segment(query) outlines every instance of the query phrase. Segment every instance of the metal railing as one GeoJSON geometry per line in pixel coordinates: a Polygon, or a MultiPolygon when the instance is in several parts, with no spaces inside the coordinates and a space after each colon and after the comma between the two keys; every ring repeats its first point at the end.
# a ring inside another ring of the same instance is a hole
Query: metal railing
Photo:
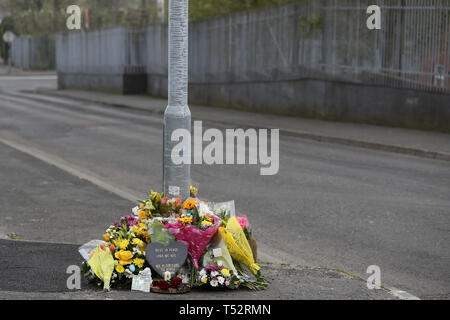
{"type": "Polygon", "coordinates": [[[449,72],[450,68],[450,0],[384,0],[374,1],[352,0],[327,1],[327,6],[323,8],[326,25],[326,33],[332,33],[332,40],[329,53],[332,55],[325,58],[324,68],[334,74],[346,75],[357,80],[378,85],[415,89],[446,91],[450,90],[449,72]],[[365,25],[367,17],[366,8],[371,4],[377,4],[381,7],[382,26],[381,30],[368,30],[365,25]]]}
{"type": "MultiPolygon", "coordinates": [[[[304,0],[290,4],[238,13],[218,18],[191,23],[189,31],[189,49],[190,53],[189,70],[191,83],[224,83],[298,80],[304,78],[314,78],[359,83],[371,85],[441,92],[450,92],[450,0],[304,0]],[[369,30],[366,25],[368,16],[366,12],[368,5],[378,4],[381,9],[381,30],[369,30]]],[[[167,27],[162,25],[152,25],[144,31],[125,31],[121,28],[91,32],[87,34],[67,35],[58,38],[58,63],[60,71],[71,72],[122,72],[124,65],[146,67],[148,73],[167,77],[167,27]]]]}
{"type": "Polygon", "coordinates": [[[53,37],[44,36],[42,37],[34,37],[20,36],[15,38],[15,39],[11,46],[11,58],[13,66],[25,69],[38,70],[51,70],[55,69],[55,42],[53,37]]]}
{"type": "Polygon", "coordinates": [[[219,73],[232,73],[234,81],[274,80],[274,74],[284,80],[306,77],[316,77],[384,86],[426,90],[449,91],[450,52],[449,48],[450,36],[450,0],[310,0],[278,7],[242,13],[193,24],[190,41],[191,51],[191,63],[190,68],[194,81],[224,81],[219,73]],[[366,11],[369,5],[378,4],[381,8],[382,30],[368,30],[366,23],[369,16],[366,11]]]}

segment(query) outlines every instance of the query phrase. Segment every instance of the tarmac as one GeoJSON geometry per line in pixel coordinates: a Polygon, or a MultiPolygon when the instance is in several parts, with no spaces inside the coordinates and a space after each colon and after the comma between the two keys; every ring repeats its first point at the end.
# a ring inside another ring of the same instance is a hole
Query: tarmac
{"type": "Polygon", "coordinates": [[[66,272],[69,266],[81,266],[82,259],[77,250],[82,243],[70,243],[70,239],[82,237],[88,241],[99,237],[109,225],[111,216],[120,216],[131,209],[133,203],[33,157],[0,143],[0,158],[2,177],[0,181],[0,190],[6,190],[2,196],[1,212],[5,222],[0,227],[0,246],[1,265],[0,299],[130,299],[170,299],[215,300],[219,299],[238,300],[318,299],[331,300],[383,300],[398,299],[394,292],[386,288],[368,290],[366,281],[347,273],[343,270],[334,270],[321,267],[305,267],[297,265],[280,265],[259,261],[269,286],[267,290],[256,292],[245,290],[223,292],[203,290],[194,290],[184,295],[165,295],[117,290],[107,292],[81,279],[81,290],[70,290],[67,286],[67,280],[72,274],[66,272]],[[60,214],[63,210],[70,213],[70,220],[60,214]],[[96,224],[92,223],[91,215],[96,215],[96,224]],[[51,242],[55,238],[63,241],[51,242]]]}
{"type": "MultiPolygon", "coordinates": [[[[135,205],[130,201],[36,158],[4,144],[0,143],[0,166],[4,179],[0,179],[0,190],[7,190],[3,197],[4,201],[0,207],[7,223],[0,225],[0,254],[3,258],[0,267],[2,278],[0,282],[0,299],[119,299],[190,299],[194,300],[205,299],[255,300],[276,299],[388,300],[393,299],[417,299],[407,293],[385,286],[378,290],[368,290],[366,281],[343,270],[329,269],[325,266],[309,267],[298,265],[284,265],[259,261],[269,285],[267,290],[259,292],[245,290],[225,292],[194,290],[188,294],[180,296],[164,295],[117,290],[105,292],[83,280],[81,290],[69,290],[66,285],[69,275],[66,271],[69,266],[81,264],[82,258],[76,250],[83,243],[71,243],[71,233],[77,233],[76,238],[86,238],[86,242],[101,234],[109,225],[111,216],[121,216],[135,205]],[[62,220],[58,214],[62,210],[72,211],[72,221],[62,220]],[[89,219],[82,219],[95,213],[97,221],[94,226],[89,219]],[[58,232],[58,242],[52,242],[52,232],[58,232]],[[12,225],[19,236],[9,232],[12,225]],[[67,233],[67,241],[59,241],[64,238],[63,233],[67,233]]],[[[284,116],[262,114],[204,106],[190,105],[193,120],[204,120],[210,122],[218,122],[237,128],[279,128],[281,135],[294,136],[309,140],[345,145],[428,158],[450,161],[450,135],[446,133],[350,123],[325,121],[284,116]]],[[[73,90],[57,90],[53,88],[35,88],[33,93],[69,98],[121,108],[139,109],[162,115],[166,107],[166,100],[143,95],[127,96],[89,91],[73,90]]],[[[22,72],[14,76],[26,76],[42,74],[22,72]]]]}
{"type": "MultiPolygon", "coordinates": [[[[280,129],[280,134],[316,141],[346,145],[370,149],[436,159],[450,161],[450,134],[439,132],[379,126],[365,124],[327,121],[287,116],[262,114],[233,109],[233,110],[222,108],[197,105],[189,105],[193,120],[200,120],[230,125],[234,128],[267,128],[280,129]]],[[[158,114],[163,114],[167,104],[165,99],[142,95],[121,95],[91,91],[73,90],[60,90],[44,88],[37,89],[33,92],[56,96],[124,108],[130,108],[144,110],[158,114]]]]}

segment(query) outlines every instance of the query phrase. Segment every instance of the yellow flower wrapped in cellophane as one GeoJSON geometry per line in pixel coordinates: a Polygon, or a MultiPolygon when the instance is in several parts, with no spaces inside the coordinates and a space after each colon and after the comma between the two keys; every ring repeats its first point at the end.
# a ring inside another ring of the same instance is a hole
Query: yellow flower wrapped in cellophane
{"type": "Polygon", "coordinates": [[[111,278],[114,270],[114,259],[112,255],[109,251],[109,249],[103,250],[99,246],[95,249],[94,253],[88,263],[92,270],[99,279],[103,281],[104,285],[104,290],[110,291],[109,290],[111,278]]]}
{"type": "Polygon", "coordinates": [[[235,260],[244,265],[254,274],[256,275],[261,268],[255,263],[251,248],[242,228],[234,215],[228,222],[226,228],[221,227],[220,231],[230,254],[235,260]]]}

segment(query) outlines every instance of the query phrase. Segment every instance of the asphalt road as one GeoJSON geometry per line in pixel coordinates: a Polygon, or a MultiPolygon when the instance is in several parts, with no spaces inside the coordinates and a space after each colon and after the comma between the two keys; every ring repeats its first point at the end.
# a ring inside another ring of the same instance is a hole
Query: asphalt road
{"type": "MultiPolygon", "coordinates": [[[[382,283],[407,291],[422,298],[450,298],[450,166],[447,162],[315,142],[280,136],[280,173],[275,176],[259,176],[259,166],[217,166],[195,165],[191,168],[193,183],[199,185],[201,196],[215,201],[236,200],[237,212],[248,216],[257,236],[262,259],[282,263],[335,268],[366,278],[366,268],[371,265],[378,265],[381,269],[382,283]]],[[[33,81],[11,80],[0,80],[0,139],[37,151],[51,161],[62,161],[76,173],[87,175],[123,192],[141,197],[151,188],[159,189],[162,184],[162,118],[146,112],[85,103],[72,100],[11,92],[44,83],[52,85],[52,79],[38,79],[33,81]]],[[[100,235],[83,232],[67,232],[67,222],[74,231],[78,226],[73,222],[73,213],[62,209],[60,219],[53,219],[48,225],[53,242],[83,243],[100,235]],[[59,228],[64,222],[66,229],[59,228]]],[[[42,231],[31,229],[21,237],[30,240],[42,240],[42,231]]],[[[3,226],[12,227],[0,216],[3,226]]],[[[225,129],[214,122],[213,127],[225,129]]],[[[111,213],[111,221],[118,217],[111,213]]],[[[93,215],[91,223],[97,223],[93,215]]]]}

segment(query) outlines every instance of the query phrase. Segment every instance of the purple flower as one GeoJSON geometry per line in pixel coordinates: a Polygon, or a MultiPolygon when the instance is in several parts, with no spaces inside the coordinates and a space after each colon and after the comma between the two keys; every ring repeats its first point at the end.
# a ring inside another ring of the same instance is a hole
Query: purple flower
{"type": "MultiPolygon", "coordinates": [[[[121,227],[125,225],[128,227],[128,228],[138,224],[139,223],[137,219],[133,216],[131,215],[127,215],[129,216],[125,216],[120,219],[121,223],[117,226],[121,227]]],[[[118,221],[115,221],[115,226],[117,222],[118,221]]]]}
{"type": "Polygon", "coordinates": [[[214,265],[210,265],[204,268],[207,272],[219,271],[217,269],[217,266],[214,265]]]}

